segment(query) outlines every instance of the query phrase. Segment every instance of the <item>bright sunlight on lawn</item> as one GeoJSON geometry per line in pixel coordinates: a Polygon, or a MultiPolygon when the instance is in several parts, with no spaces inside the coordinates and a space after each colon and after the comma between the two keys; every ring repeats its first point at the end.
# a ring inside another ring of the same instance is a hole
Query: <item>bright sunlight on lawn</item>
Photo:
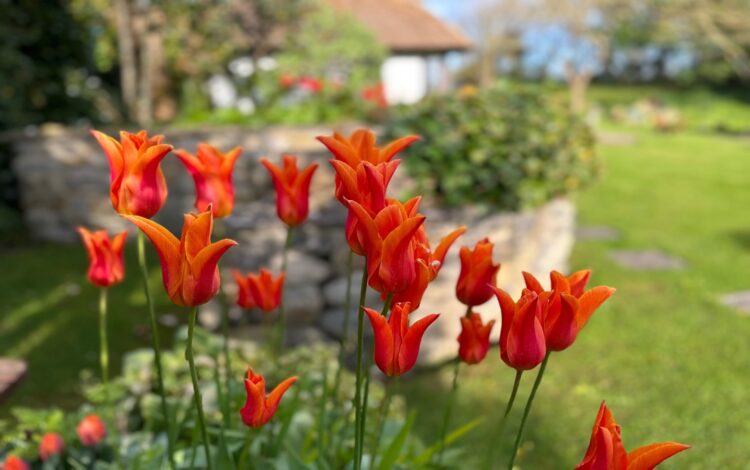
{"type": "MultiPolygon", "coordinates": [[[[590,414],[605,397],[623,428],[623,438],[627,448],[661,440],[695,443],[693,451],[685,453],[676,464],[665,462],[661,468],[738,468],[748,462],[747,443],[750,439],[750,423],[738,412],[750,399],[750,378],[744,358],[750,336],[750,319],[719,304],[720,294],[749,288],[750,270],[750,140],[689,133],[669,135],[629,129],[637,140],[636,145],[599,146],[607,171],[601,183],[577,196],[580,225],[607,225],[620,231],[619,241],[578,241],[572,262],[573,268],[593,267],[592,285],[605,284],[619,288],[614,298],[597,314],[568,354],[553,355],[530,420],[519,463],[524,468],[572,468],[584,453],[590,429],[590,414]],[[634,271],[618,267],[608,255],[615,249],[657,249],[687,261],[687,268],[680,271],[634,271]]],[[[464,371],[459,407],[453,426],[482,415],[496,419],[505,402],[514,375],[498,359],[464,371]]],[[[407,384],[413,405],[419,407],[422,433],[431,434],[440,428],[442,401],[448,395],[434,393],[436,375],[425,375],[407,384]]],[[[506,447],[520,418],[522,406],[517,406],[504,436],[491,439],[506,447]]],[[[518,403],[524,403],[535,374],[527,374],[518,403]]],[[[483,458],[488,440],[477,438],[474,455],[483,458]]],[[[489,421],[475,436],[487,435],[497,424],[489,421]]],[[[505,448],[499,462],[505,462],[509,449],[505,448]]],[[[441,379],[447,389],[447,369],[441,379]]]]}

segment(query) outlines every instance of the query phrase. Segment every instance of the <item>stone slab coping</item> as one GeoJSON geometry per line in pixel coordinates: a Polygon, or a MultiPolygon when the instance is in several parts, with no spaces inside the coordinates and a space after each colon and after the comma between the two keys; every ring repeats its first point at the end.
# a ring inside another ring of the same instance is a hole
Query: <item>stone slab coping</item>
{"type": "Polygon", "coordinates": [[[0,357],[0,402],[9,396],[12,388],[22,380],[26,374],[27,370],[27,366],[24,361],[17,359],[0,357]]]}

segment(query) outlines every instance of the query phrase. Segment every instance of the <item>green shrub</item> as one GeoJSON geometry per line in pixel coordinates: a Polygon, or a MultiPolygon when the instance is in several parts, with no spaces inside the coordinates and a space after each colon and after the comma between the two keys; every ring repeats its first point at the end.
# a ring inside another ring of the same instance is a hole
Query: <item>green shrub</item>
{"type": "Polygon", "coordinates": [[[540,204],[555,196],[565,194],[590,182],[599,171],[594,152],[594,140],[591,130],[583,121],[572,114],[563,100],[530,90],[519,90],[501,85],[482,91],[467,88],[453,96],[434,96],[415,106],[396,110],[387,130],[391,137],[412,133],[421,135],[423,140],[414,145],[405,161],[406,168],[418,183],[420,192],[431,194],[440,202],[447,205],[478,203],[506,210],[516,210],[540,204]]]}

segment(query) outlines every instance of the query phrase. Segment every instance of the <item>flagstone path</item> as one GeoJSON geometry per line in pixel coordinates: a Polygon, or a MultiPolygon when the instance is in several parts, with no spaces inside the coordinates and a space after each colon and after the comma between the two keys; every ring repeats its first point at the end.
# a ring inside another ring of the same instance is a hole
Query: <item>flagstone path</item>
{"type": "Polygon", "coordinates": [[[0,402],[9,396],[14,386],[22,380],[26,373],[27,369],[26,363],[18,359],[4,358],[0,358],[0,402]]]}
{"type": "Polygon", "coordinates": [[[619,265],[626,268],[642,271],[667,270],[680,270],[686,268],[687,264],[684,260],[654,249],[648,250],[615,250],[610,253],[610,257],[619,265]]]}

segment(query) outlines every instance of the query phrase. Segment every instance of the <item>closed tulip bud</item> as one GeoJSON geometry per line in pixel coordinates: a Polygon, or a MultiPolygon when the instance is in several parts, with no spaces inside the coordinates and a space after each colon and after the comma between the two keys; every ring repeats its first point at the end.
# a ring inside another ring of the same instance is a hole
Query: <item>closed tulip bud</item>
{"type": "Polygon", "coordinates": [[[394,303],[388,320],[378,312],[369,308],[364,308],[373,329],[375,343],[374,356],[376,365],[385,374],[389,376],[399,376],[409,371],[415,364],[417,360],[422,338],[427,328],[438,318],[438,314],[427,315],[410,326],[408,318],[412,307],[407,303],[394,303]]]}
{"type": "Polygon", "coordinates": [[[298,226],[307,219],[309,211],[309,193],[312,177],[318,166],[315,162],[300,172],[297,167],[297,158],[289,155],[283,155],[283,167],[279,167],[264,158],[259,161],[268,170],[272,177],[276,193],[277,216],[290,227],[298,226]]]}
{"type": "Polygon", "coordinates": [[[122,232],[116,235],[111,240],[105,230],[100,230],[92,232],[82,227],[78,227],[77,229],[83,240],[89,260],[89,267],[87,275],[88,280],[94,285],[101,287],[108,287],[120,283],[124,277],[124,268],[123,253],[127,232],[122,232]]]}
{"type": "Polygon", "coordinates": [[[199,143],[197,147],[197,153],[193,155],[185,150],[176,150],[175,154],[187,169],[193,178],[196,190],[195,208],[200,212],[204,212],[211,206],[215,218],[227,217],[232,213],[235,195],[232,177],[235,163],[241,152],[239,147],[233,149],[224,154],[215,147],[205,143],[199,143]]]}
{"type": "Polygon", "coordinates": [[[138,227],[151,241],[159,255],[162,268],[163,282],[168,296],[173,303],[180,306],[196,306],[206,303],[214,297],[220,288],[220,275],[218,267],[219,260],[228,249],[238,244],[234,241],[227,238],[211,244],[211,235],[213,227],[213,217],[210,209],[199,214],[185,214],[182,234],[179,240],[163,226],[149,219],[136,216],[124,216],[138,227]]]}
{"type": "Polygon", "coordinates": [[[115,210],[122,215],[135,215],[147,218],[153,217],[163,206],[167,197],[166,181],[160,166],[161,161],[172,150],[172,146],[161,143],[163,139],[163,135],[149,137],[145,130],[132,134],[124,131],[120,132],[120,141],[97,131],[90,131],[104,151],[109,161],[110,173],[110,199],[115,210]]]}
{"type": "Polygon", "coordinates": [[[482,320],[480,315],[473,312],[466,316],[460,318],[462,329],[457,339],[459,344],[459,358],[464,362],[468,364],[476,364],[482,361],[485,357],[489,349],[491,331],[496,320],[490,320],[487,324],[483,324],[482,320]]]}
{"type": "Polygon", "coordinates": [[[233,272],[239,291],[237,304],[244,308],[249,309],[257,307],[266,312],[270,312],[278,308],[282,298],[285,273],[282,273],[275,279],[270,271],[261,268],[259,273],[248,273],[245,277],[238,271],[233,272]]]}
{"type": "Polygon", "coordinates": [[[468,306],[474,306],[483,304],[491,298],[493,294],[492,287],[496,285],[497,274],[500,268],[500,264],[493,264],[492,258],[493,244],[485,238],[477,242],[473,250],[466,247],[461,247],[459,254],[461,265],[460,273],[456,288],[456,294],[459,301],[468,306]]]}
{"type": "Polygon", "coordinates": [[[493,290],[500,305],[502,316],[500,342],[501,359],[509,366],[517,370],[529,370],[534,368],[542,362],[547,352],[544,333],[540,319],[541,310],[537,293],[531,292],[521,297],[518,302],[514,302],[510,296],[501,289],[494,287],[493,290]]]}
{"type": "Polygon", "coordinates": [[[91,415],[84,417],[78,425],[76,431],[79,439],[84,446],[90,447],[94,447],[100,444],[105,438],[107,434],[107,430],[105,425],[101,419],[96,415],[91,415]]]}
{"type": "Polygon", "coordinates": [[[249,427],[253,428],[257,428],[261,427],[271,419],[275,413],[283,396],[286,392],[296,381],[298,377],[292,377],[288,378],[282,382],[270,393],[266,395],[265,379],[262,375],[253,373],[252,369],[248,369],[244,382],[247,395],[245,405],[241,408],[240,413],[243,423],[249,427]]]}
{"type": "Polygon", "coordinates": [[[41,438],[39,446],[39,453],[41,460],[45,461],[55,455],[61,454],[64,448],[64,443],[63,439],[59,434],[52,432],[47,432],[41,438]]]}
{"type": "Polygon", "coordinates": [[[604,402],[601,405],[595,421],[588,448],[582,462],[574,470],[651,470],[674,455],[689,448],[690,446],[674,442],[667,442],[648,445],[637,448],[628,453],[623,446],[620,427],[616,423],[612,414],[604,402]]]}

